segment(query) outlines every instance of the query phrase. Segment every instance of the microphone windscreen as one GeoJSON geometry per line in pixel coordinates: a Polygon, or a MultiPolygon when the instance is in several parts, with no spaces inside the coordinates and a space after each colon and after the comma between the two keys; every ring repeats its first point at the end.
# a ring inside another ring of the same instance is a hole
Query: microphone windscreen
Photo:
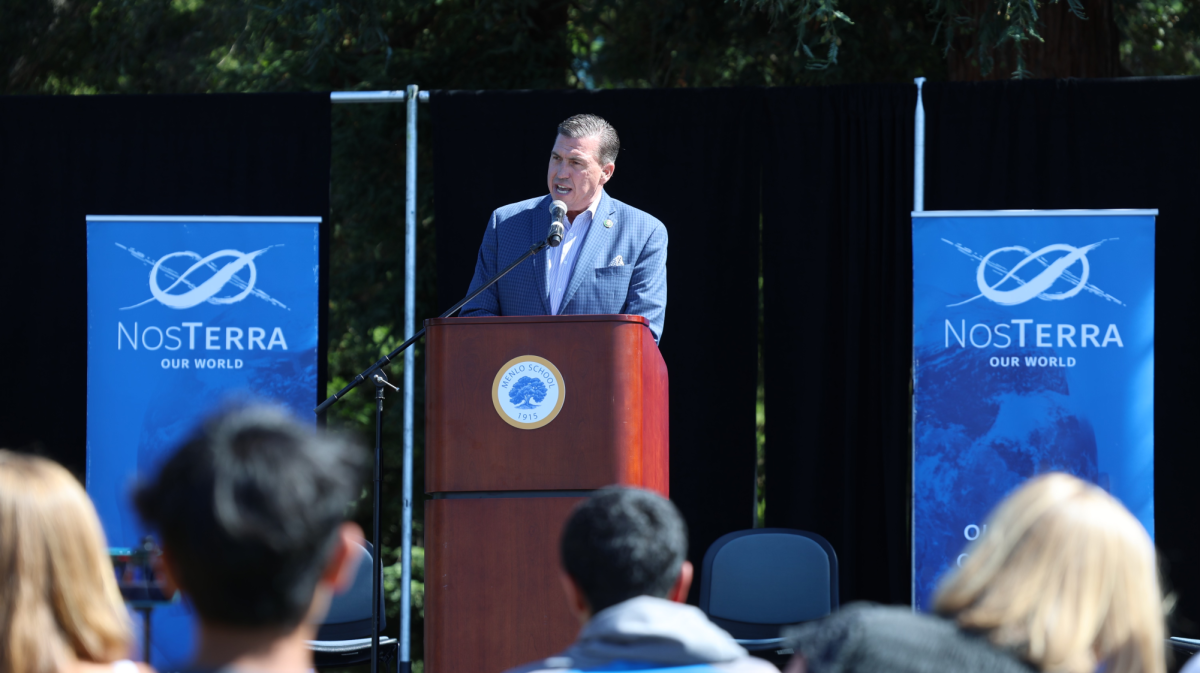
{"type": "Polygon", "coordinates": [[[550,211],[556,219],[565,215],[567,211],[567,206],[562,200],[554,200],[550,207],[550,211]]]}

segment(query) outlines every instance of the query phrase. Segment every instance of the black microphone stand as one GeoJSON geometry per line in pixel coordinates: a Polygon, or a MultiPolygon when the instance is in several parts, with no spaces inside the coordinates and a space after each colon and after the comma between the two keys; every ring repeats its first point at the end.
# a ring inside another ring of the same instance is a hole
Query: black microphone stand
{"type": "MultiPolygon", "coordinates": [[[[376,424],[373,477],[373,512],[372,543],[374,547],[372,577],[372,618],[371,673],[377,673],[380,623],[380,577],[382,572],[380,535],[382,458],[381,448],[383,405],[385,387],[400,390],[389,383],[382,369],[425,334],[427,330],[423,327],[411,337],[390,353],[384,356],[358,375],[345,387],[318,405],[313,412],[319,415],[364,381],[371,380],[376,387],[376,424]]],[[[524,254],[501,271],[494,277],[442,314],[439,318],[451,317],[464,306],[526,260],[549,246],[556,246],[561,240],[561,231],[555,231],[553,225],[547,238],[532,245],[524,254]],[[557,233],[557,241],[551,242],[557,233]]],[[[409,609],[409,605],[400,609],[409,609]]]]}

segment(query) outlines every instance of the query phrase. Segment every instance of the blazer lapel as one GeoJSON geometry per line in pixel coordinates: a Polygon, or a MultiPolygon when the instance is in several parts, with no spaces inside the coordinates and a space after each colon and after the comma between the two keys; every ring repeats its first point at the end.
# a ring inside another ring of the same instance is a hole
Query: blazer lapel
{"type": "MultiPolygon", "coordinates": [[[[543,254],[535,255],[532,260],[535,268],[535,283],[538,291],[545,315],[550,315],[549,290],[549,281],[547,271],[547,265],[552,249],[548,247],[543,250],[543,254]]],[[[538,210],[531,218],[532,226],[530,243],[535,243],[545,240],[551,223],[551,217],[549,210],[550,197],[549,195],[539,202],[538,210]]]]}
{"type": "Polygon", "coordinates": [[[594,277],[596,260],[602,252],[608,250],[613,229],[604,227],[602,223],[612,215],[613,207],[611,198],[604,192],[599,204],[573,268],[571,279],[560,304],[560,315],[569,304],[575,293],[585,280],[594,277]]]}

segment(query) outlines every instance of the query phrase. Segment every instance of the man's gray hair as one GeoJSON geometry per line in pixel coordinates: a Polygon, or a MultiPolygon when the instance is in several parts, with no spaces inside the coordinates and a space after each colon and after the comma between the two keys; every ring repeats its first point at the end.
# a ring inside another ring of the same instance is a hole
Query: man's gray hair
{"type": "Polygon", "coordinates": [[[589,114],[579,114],[570,117],[559,124],[557,131],[559,135],[576,139],[580,138],[597,137],[599,141],[599,146],[597,159],[600,165],[604,166],[610,163],[615,163],[620,147],[619,139],[615,128],[601,117],[589,114]]]}

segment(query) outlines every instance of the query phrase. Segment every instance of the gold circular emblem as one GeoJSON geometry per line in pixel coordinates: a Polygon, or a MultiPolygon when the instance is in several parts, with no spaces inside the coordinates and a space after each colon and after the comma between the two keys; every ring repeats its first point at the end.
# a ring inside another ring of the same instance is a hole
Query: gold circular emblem
{"type": "Polygon", "coordinates": [[[510,425],[522,429],[537,429],[549,423],[559,414],[565,400],[565,385],[561,374],[554,364],[539,356],[527,355],[514,358],[506,363],[496,375],[493,384],[492,399],[497,412],[502,419],[510,425]]]}

